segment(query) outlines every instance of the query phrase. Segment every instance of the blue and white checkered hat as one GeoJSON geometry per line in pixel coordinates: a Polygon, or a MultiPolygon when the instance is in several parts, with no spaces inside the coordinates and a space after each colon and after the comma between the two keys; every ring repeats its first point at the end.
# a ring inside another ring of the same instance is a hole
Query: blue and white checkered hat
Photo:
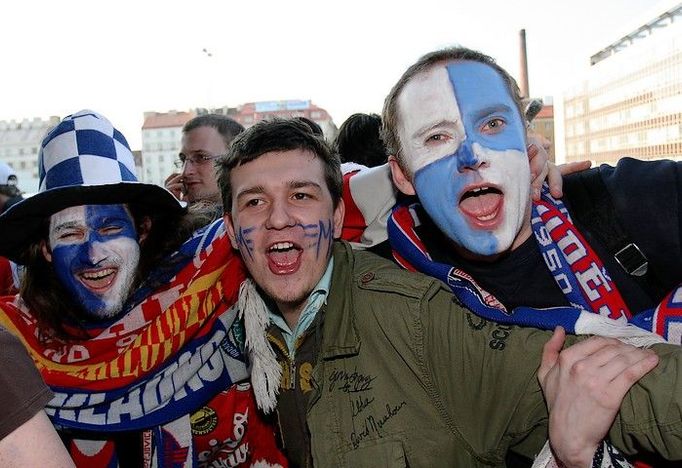
{"type": "Polygon", "coordinates": [[[167,190],[156,185],[139,182],[135,175],[134,158],[125,138],[105,117],[90,110],[84,110],[64,118],[43,140],[39,157],[39,192],[13,206],[0,216],[0,225],[2,232],[0,239],[0,254],[19,262],[26,248],[38,238],[41,225],[47,217],[70,206],[101,204],[133,203],[149,207],[155,213],[168,213],[184,209],[183,205],[167,190]]]}

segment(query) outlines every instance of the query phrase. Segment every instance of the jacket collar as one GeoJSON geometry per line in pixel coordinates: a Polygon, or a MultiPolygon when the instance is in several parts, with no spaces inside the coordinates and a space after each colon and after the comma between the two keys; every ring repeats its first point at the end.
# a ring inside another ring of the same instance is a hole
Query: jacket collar
{"type": "Polygon", "coordinates": [[[322,359],[330,359],[341,356],[358,354],[360,346],[360,338],[356,327],[354,311],[354,300],[352,292],[352,275],[355,258],[350,245],[343,241],[336,241],[333,249],[334,263],[331,284],[324,318],[323,333],[323,347],[321,353],[322,359]]]}

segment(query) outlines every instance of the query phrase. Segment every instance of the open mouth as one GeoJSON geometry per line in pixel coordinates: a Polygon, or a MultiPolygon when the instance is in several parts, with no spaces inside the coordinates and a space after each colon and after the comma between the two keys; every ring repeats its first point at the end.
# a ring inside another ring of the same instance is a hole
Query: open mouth
{"type": "Polygon", "coordinates": [[[489,186],[480,186],[464,192],[460,199],[459,205],[464,214],[476,221],[479,224],[487,224],[495,221],[500,211],[503,201],[503,195],[502,191],[495,187],[489,186]]]}
{"type": "Polygon", "coordinates": [[[90,270],[84,271],[78,274],[79,280],[88,288],[95,291],[107,289],[113,282],[116,277],[118,269],[116,268],[104,268],[96,270],[90,270]]]}
{"type": "Polygon", "coordinates": [[[268,258],[271,271],[277,274],[284,274],[291,273],[297,270],[300,263],[300,257],[303,249],[292,242],[286,241],[284,242],[277,242],[273,244],[268,248],[266,253],[268,258]]]}

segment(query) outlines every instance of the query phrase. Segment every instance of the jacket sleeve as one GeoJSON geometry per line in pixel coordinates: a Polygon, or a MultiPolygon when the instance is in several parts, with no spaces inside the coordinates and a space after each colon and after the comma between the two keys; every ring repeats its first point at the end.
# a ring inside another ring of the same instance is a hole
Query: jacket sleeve
{"type": "Polygon", "coordinates": [[[640,451],[654,452],[669,460],[682,460],[682,347],[674,345],[660,344],[653,347],[660,358],[658,366],[643,378],[629,391],[621,405],[621,409],[609,434],[612,444],[627,455],[632,455],[640,451]]]}
{"type": "Polygon", "coordinates": [[[343,198],[346,209],[342,234],[342,238],[352,243],[353,247],[363,249],[375,246],[387,240],[386,223],[392,209],[396,202],[396,190],[393,185],[388,164],[371,168],[355,165],[346,168],[344,163],[343,192],[343,198]]]}
{"type": "MultiPolygon", "coordinates": [[[[539,453],[548,436],[547,410],[537,376],[543,346],[551,336],[550,332],[487,322],[454,303],[451,296],[439,293],[432,298],[421,314],[424,331],[424,358],[430,379],[453,427],[477,453],[481,453],[492,462],[501,462],[509,449],[533,459],[539,453]]],[[[659,365],[629,390],[609,435],[613,445],[627,455],[633,455],[641,451],[657,453],[668,460],[682,460],[682,347],[660,344],[653,348],[661,357],[659,365]]],[[[581,339],[571,335],[567,340],[567,346],[581,339]]]]}

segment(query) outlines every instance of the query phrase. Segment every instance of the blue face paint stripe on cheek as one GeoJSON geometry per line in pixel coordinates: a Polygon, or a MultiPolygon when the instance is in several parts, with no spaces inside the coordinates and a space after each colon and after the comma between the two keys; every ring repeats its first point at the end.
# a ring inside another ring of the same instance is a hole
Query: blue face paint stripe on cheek
{"type": "Polygon", "coordinates": [[[327,240],[327,251],[328,253],[333,241],[333,225],[332,220],[327,220],[327,224],[325,227],[325,223],[322,219],[319,222],[319,235],[317,243],[316,257],[319,258],[320,251],[320,247],[323,240],[327,240]]]}
{"type": "Polygon", "coordinates": [[[294,226],[296,227],[300,227],[304,232],[304,237],[311,238],[319,238],[319,224],[304,224],[298,223],[294,226]]]}
{"type": "Polygon", "coordinates": [[[251,259],[253,259],[253,252],[252,254],[253,246],[253,240],[248,237],[250,233],[252,233],[255,229],[255,227],[243,228],[240,227],[236,237],[237,243],[238,245],[243,246],[246,251],[251,259]]]}

